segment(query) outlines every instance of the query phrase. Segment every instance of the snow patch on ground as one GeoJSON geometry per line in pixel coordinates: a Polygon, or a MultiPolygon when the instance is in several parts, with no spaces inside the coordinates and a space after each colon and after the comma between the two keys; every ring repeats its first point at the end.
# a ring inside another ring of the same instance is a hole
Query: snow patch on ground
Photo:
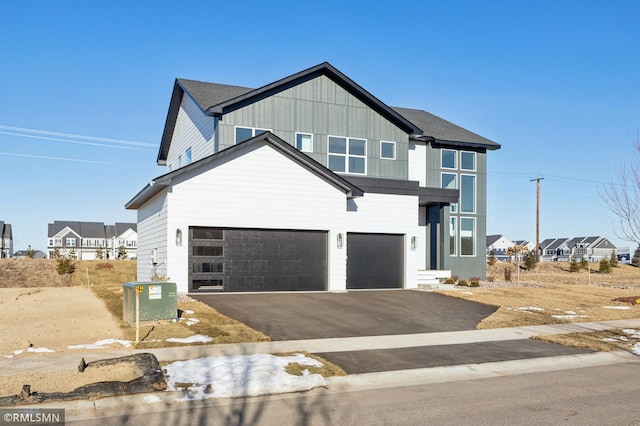
{"type": "Polygon", "coordinates": [[[623,310],[627,310],[632,309],[628,306],[603,306],[603,309],[623,310]]]}
{"type": "Polygon", "coordinates": [[[149,404],[161,402],[162,400],[161,398],[156,395],[146,395],[143,400],[144,402],[149,404]]]}
{"type": "Polygon", "coordinates": [[[50,349],[46,348],[39,348],[29,347],[27,350],[27,352],[36,353],[53,353],[54,351],[50,349]]]}
{"type": "Polygon", "coordinates": [[[175,383],[187,383],[192,384],[186,392],[185,397],[177,400],[184,401],[211,398],[249,396],[294,392],[307,390],[328,384],[320,374],[310,374],[308,370],[301,376],[291,375],[284,370],[289,363],[296,363],[306,366],[322,367],[319,361],[300,354],[282,357],[266,354],[211,357],[173,362],[165,367],[169,391],[183,390],[175,383]]]}
{"type": "Polygon", "coordinates": [[[535,306],[531,306],[527,307],[521,307],[517,308],[518,310],[525,311],[543,311],[546,309],[535,306]]]}
{"type": "Polygon", "coordinates": [[[68,346],[68,349],[103,349],[108,347],[113,344],[117,343],[125,347],[130,347],[132,342],[127,340],[120,340],[111,338],[109,339],[105,339],[97,341],[94,343],[88,344],[72,345],[68,346]]]}
{"type": "Polygon", "coordinates": [[[186,338],[169,338],[165,340],[169,342],[180,343],[208,343],[214,340],[214,339],[208,336],[200,335],[201,334],[197,334],[186,338]]]}

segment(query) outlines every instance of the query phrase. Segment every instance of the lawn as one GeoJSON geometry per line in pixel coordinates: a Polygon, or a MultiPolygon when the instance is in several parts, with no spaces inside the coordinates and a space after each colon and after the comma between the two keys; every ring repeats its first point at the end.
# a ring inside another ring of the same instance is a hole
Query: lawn
{"type": "MultiPolygon", "coordinates": [[[[640,318],[640,304],[636,304],[640,296],[640,269],[629,265],[619,265],[609,274],[597,273],[598,264],[591,264],[591,271],[570,272],[568,262],[542,263],[531,272],[520,269],[519,278],[515,266],[508,263],[499,262],[487,269],[487,281],[477,288],[458,288],[454,290],[438,292],[446,295],[500,307],[497,311],[479,324],[477,328],[482,329],[577,322],[631,319],[640,318]],[[506,282],[504,278],[504,268],[511,268],[511,282],[506,282]]],[[[569,335],[539,336],[539,339],[571,346],[589,348],[595,350],[618,350],[635,342],[631,337],[627,342],[618,338],[626,334],[620,329],[597,334],[587,333],[578,333],[569,335]]]]}
{"type": "MultiPolygon", "coordinates": [[[[140,343],[133,344],[138,348],[149,348],[182,345],[179,343],[166,342],[166,338],[185,338],[198,334],[214,338],[216,343],[260,342],[270,340],[267,336],[219,313],[207,305],[189,298],[178,297],[178,311],[179,321],[161,321],[143,322],[140,327],[140,343]]],[[[75,264],[76,269],[72,276],[71,284],[81,286],[89,285],[92,290],[103,302],[123,330],[127,340],[135,341],[135,328],[123,323],[123,292],[122,287],[125,282],[135,282],[137,261],[131,260],[120,260],[109,262],[110,267],[100,267],[103,262],[97,261],[79,261],[75,264]]]]}

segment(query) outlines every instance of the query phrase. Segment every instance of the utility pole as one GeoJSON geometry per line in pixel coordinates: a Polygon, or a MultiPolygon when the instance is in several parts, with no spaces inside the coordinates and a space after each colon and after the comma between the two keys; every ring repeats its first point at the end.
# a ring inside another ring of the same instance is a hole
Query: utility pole
{"type": "Polygon", "coordinates": [[[537,187],[536,210],[536,261],[540,262],[539,261],[540,251],[539,243],[539,239],[540,205],[540,181],[544,179],[544,177],[538,177],[529,181],[537,181],[537,187]]]}

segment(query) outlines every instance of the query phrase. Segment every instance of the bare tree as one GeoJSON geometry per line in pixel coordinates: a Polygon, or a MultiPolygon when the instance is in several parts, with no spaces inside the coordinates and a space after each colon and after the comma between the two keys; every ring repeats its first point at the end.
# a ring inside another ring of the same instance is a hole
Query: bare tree
{"type": "Polygon", "coordinates": [[[607,205],[616,218],[617,221],[615,231],[617,237],[640,245],[640,135],[636,135],[633,154],[621,167],[618,172],[615,179],[609,181],[600,192],[600,196],[607,205]]]}

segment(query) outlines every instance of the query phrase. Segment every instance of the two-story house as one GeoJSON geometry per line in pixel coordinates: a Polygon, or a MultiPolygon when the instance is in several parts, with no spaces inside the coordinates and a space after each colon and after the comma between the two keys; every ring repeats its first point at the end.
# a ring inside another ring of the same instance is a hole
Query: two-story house
{"type": "Polygon", "coordinates": [[[378,288],[417,288],[419,271],[434,270],[452,271],[460,277],[485,276],[486,201],[486,153],[500,145],[422,110],[389,107],[327,62],[323,63],[257,89],[181,79],[176,79],[157,160],[167,171],[149,183],[125,205],[138,213],[138,281],[148,281],[154,273],[171,277],[180,292],[217,291],[281,291],[296,290],[335,291],[378,288]]]}
{"type": "Polygon", "coordinates": [[[13,251],[13,245],[12,226],[4,221],[0,221],[0,258],[11,258],[13,251]]]}
{"type": "Polygon", "coordinates": [[[120,247],[124,247],[128,258],[137,258],[137,223],[115,223],[115,225],[106,225],[102,222],[56,221],[48,225],[48,256],[52,257],[56,249],[62,254],[67,254],[74,252],[78,259],[95,260],[97,251],[102,251],[103,259],[117,259],[120,247]]]}

